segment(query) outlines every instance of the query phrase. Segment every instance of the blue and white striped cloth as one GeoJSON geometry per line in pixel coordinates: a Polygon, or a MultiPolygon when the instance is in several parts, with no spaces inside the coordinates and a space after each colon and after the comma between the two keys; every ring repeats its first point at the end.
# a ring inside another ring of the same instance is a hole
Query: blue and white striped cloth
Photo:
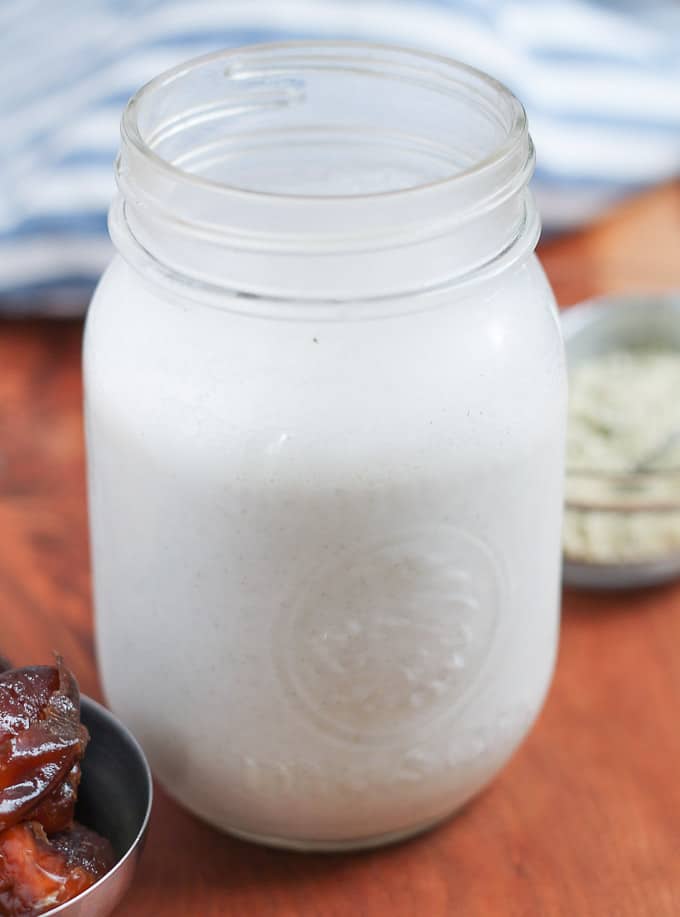
{"type": "Polygon", "coordinates": [[[431,50],[469,62],[507,83],[526,104],[539,157],[535,186],[545,226],[554,230],[583,222],[626,193],[680,173],[680,4],[673,0],[415,0],[2,0],[0,7],[0,137],[0,310],[80,311],[112,250],[106,232],[106,210],[113,191],[112,162],[118,143],[119,112],[135,88],[179,61],[223,47],[294,38],[364,38],[431,50]]]}

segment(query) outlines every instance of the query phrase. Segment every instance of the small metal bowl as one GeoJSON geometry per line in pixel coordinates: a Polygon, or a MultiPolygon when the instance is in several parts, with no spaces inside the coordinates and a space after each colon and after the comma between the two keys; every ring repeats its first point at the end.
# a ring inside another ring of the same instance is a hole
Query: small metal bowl
{"type": "Polygon", "coordinates": [[[82,775],[76,812],[77,820],[110,840],[117,858],[116,865],[94,885],[74,898],[46,912],[46,917],[106,917],[113,911],[131,884],[144,844],[152,803],[152,776],[143,751],[133,736],[108,710],[89,698],[81,697],[81,720],[90,732],[90,740],[82,764],[82,775]]]}
{"type": "MultiPolygon", "coordinates": [[[[633,296],[611,296],[587,302],[563,311],[561,319],[569,370],[594,357],[616,349],[658,347],[680,350],[680,295],[637,295],[633,296]]],[[[623,472],[618,473],[567,468],[565,515],[578,514],[594,519],[603,514],[617,514],[623,519],[662,521],[670,514],[680,515],[680,468],[623,472]]],[[[596,562],[591,559],[563,554],[563,580],[566,585],[579,588],[623,589],[661,584],[680,576],[680,550],[667,553],[636,557],[624,560],[596,562]]]]}

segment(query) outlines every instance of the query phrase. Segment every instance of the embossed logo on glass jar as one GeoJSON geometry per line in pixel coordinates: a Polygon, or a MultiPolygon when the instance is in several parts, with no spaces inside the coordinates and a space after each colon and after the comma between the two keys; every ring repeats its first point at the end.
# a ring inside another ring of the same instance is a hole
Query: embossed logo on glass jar
{"type": "Polygon", "coordinates": [[[449,526],[418,530],[388,543],[367,545],[340,556],[306,583],[293,608],[280,619],[274,636],[277,667],[291,703],[327,732],[355,739],[389,739],[445,715],[451,716],[475,689],[492,646],[497,625],[502,578],[500,565],[480,540],[449,526]]]}

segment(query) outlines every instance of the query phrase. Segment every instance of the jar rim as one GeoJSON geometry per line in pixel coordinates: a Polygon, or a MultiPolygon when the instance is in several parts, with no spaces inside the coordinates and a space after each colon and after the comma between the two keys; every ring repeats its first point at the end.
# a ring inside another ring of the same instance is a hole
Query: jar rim
{"type": "MultiPolygon", "coordinates": [[[[308,203],[340,206],[344,203],[376,200],[397,199],[460,185],[501,164],[516,151],[528,132],[527,116],[522,104],[506,85],[483,71],[458,60],[434,53],[385,43],[333,39],[327,40],[299,40],[254,44],[243,47],[224,49],[195,57],[163,72],[146,83],[131,97],[124,110],[121,121],[122,140],[130,145],[150,164],[166,173],[175,180],[189,183],[212,192],[233,195],[243,199],[302,204],[308,203]],[[480,89],[494,92],[506,107],[510,122],[503,140],[488,154],[464,168],[459,168],[447,176],[401,188],[345,194],[304,194],[246,188],[209,178],[182,168],[157,153],[142,135],[138,121],[139,107],[154,93],[193,71],[220,60],[235,61],[265,53],[284,53],[289,51],[312,52],[316,49],[327,52],[334,50],[345,53],[347,62],[352,63],[352,52],[383,53],[430,66],[431,77],[436,66],[450,72],[449,82],[460,90],[475,91],[481,97],[480,89]]],[[[120,155],[115,166],[118,173],[120,167],[120,155]]]]}
{"type": "Polygon", "coordinates": [[[539,224],[527,185],[533,171],[534,151],[523,106],[505,86],[477,69],[439,55],[388,45],[351,41],[293,41],[222,50],[184,63],[153,79],[133,97],[122,116],[122,144],[115,168],[121,204],[114,203],[109,228],[118,248],[146,254],[189,282],[280,300],[295,296],[317,301],[373,299],[455,282],[510,256],[516,260],[536,242],[539,224]]]}

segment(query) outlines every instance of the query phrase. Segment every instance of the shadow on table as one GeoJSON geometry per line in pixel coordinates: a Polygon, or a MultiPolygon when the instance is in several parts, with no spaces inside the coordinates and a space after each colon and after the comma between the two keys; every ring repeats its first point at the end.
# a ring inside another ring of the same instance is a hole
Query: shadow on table
{"type": "MultiPolygon", "coordinates": [[[[410,871],[414,848],[423,844],[418,838],[378,850],[338,854],[309,854],[270,849],[229,837],[198,820],[175,803],[157,786],[149,837],[137,881],[123,908],[126,917],[149,912],[150,905],[159,906],[159,913],[215,915],[228,912],[218,909],[217,901],[229,902],[229,914],[261,913],[263,899],[271,903],[272,913],[297,914],[302,901],[308,901],[313,913],[312,901],[334,899],[338,908],[356,906],[358,894],[370,899],[386,895],[385,905],[402,882],[414,883],[410,871]],[[391,892],[376,887],[375,875],[378,864],[389,869],[391,892]],[[174,902],[171,910],[162,910],[170,900],[174,902]],[[351,891],[351,901],[343,899],[351,891]]],[[[428,846],[436,847],[438,829],[434,829],[428,846]]],[[[466,806],[457,816],[458,821],[465,820],[466,806]]]]}
{"type": "Polygon", "coordinates": [[[625,615],[642,615],[649,612],[652,607],[657,608],[670,602],[675,603],[678,598],[679,583],[668,583],[660,585],[627,589],[607,590],[564,588],[562,608],[564,615],[598,615],[604,618],[625,615]]]}

